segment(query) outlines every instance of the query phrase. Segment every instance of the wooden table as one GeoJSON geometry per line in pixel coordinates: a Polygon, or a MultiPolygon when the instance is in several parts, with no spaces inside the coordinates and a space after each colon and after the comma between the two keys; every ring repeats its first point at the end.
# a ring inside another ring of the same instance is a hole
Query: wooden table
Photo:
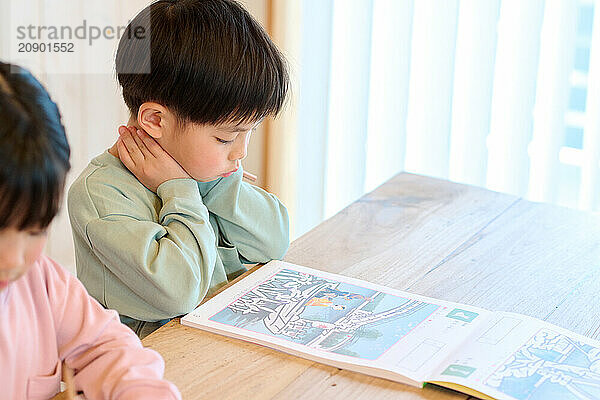
{"type": "MultiPolygon", "coordinates": [[[[294,263],[358,278],[427,296],[486,308],[527,314],[597,339],[600,335],[600,216],[528,201],[483,189],[410,174],[401,173],[293,242],[284,260],[294,263]]],[[[431,385],[420,389],[319,364],[256,345],[182,326],[174,320],[144,339],[143,343],[162,354],[166,363],[166,377],[179,387],[184,399],[370,399],[465,399],[469,396],[431,385]]]]}

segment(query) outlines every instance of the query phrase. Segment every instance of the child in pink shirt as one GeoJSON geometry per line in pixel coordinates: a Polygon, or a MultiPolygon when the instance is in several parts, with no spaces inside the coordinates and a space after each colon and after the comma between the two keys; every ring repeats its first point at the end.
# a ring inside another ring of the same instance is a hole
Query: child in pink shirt
{"type": "Polygon", "coordinates": [[[69,148],[57,108],[45,90],[33,76],[17,66],[0,63],[0,361],[2,368],[0,375],[1,399],[47,399],[58,393],[63,363],[74,371],[75,389],[83,392],[87,399],[180,399],[180,394],[174,385],[162,379],[164,368],[163,360],[156,352],[143,348],[137,336],[128,328],[120,323],[116,312],[104,309],[90,297],[79,281],[42,253],[46,240],[46,229],[59,209],[66,174],[69,168],[69,148]]]}

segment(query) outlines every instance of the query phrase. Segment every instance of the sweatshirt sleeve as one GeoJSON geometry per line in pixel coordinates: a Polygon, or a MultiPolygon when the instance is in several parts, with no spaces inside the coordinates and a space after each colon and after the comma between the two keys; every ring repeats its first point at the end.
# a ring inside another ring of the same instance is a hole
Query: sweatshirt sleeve
{"type": "Polygon", "coordinates": [[[286,207],[280,202],[276,196],[267,192],[260,188],[242,181],[243,170],[239,168],[237,172],[227,178],[220,178],[217,182],[199,183],[200,190],[204,203],[210,212],[216,216],[221,230],[228,241],[236,247],[244,262],[267,262],[273,259],[282,259],[289,246],[289,219],[286,207]]]}
{"type": "Polygon", "coordinates": [[[157,211],[143,200],[131,198],[108,185],[98,189],[90,188],[98,215],[89,219],[82,233],[92,251],[119,281],[147,303],[149,311],[124,312],[124,308],[132,305],[126,304],[118,306],[119,311],[132,317],[145,320],[155,320],[169,318],[189,312],[196,306],[208,291],[216,260],[215,234],[209,220],[209,213],[202,201],[196,181],[189,179],[177,179],[165,182],[157,188],[159,215],[152,215],[157,211]]]}
{"type": "Polygon", "coordinates": [[[180,393],[173,384],[163,379],[164,363],[160,355],[153,350],[144,348],[135,334],[128,328],[120,323],[117,313],[112,310],[105,310],[99,303],[89,296],[79,281],[49,259],[45,259],[47,288],[56,328],[59,356],[74,372],[75,389],[83,391],[86,398],[90,400],[110,398],[122,400],[133,399],[181,399],[180,393]]]}

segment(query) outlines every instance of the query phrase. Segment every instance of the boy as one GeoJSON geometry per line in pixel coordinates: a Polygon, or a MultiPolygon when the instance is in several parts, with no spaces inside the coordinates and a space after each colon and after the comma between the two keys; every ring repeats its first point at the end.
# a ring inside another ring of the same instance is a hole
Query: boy
{"type": "Polygon", "coordinates": [[[63,363],[74,372],[74,389],[83,391],[87,399],[181,399],[179,392],[172,384],[162,379],[164,368],[163,359],[153,350],[143,348],[138,338],[126,327],[120,323],[114,311],[105,309],[89,296],[79,281],[56,263],[43,254],[47,228],[60,207],[66,173],[69,169],[69,148],[58,108],[41,84],[27,71],[17,66],[0,62],[0,358],[3,367],[0,382],[3,399],[47,399],[58,393],[63,363]]]}
{"type": "Polygon", "coordinates": [[[264,117],[277,114],[284,103],[288,85],[288,76],[282,56],[258,23],[234,0],[160,0],[145,8],[130,23],[130,31],[144,32],[145,27],[151,27],[149,53],[144,39],[122,36],[116,56],[116,68],[125,101],[131,112],[130,128],[120,127],[120,138],[111,149],[92,160],[70,189],[68,203],[75,244],[78,275],[93,296],[105,306],[119,311],[123,322],[143,337],[173,317],[190,312],[207,293],[245,271],[243,264],[282,258],[289,244],[287,211],[275,196],[242,181],[241,160],[245,157],[251,132],[264,117]],[[140,66],[150,69],[148,73],[128,73],[140,66]]]}

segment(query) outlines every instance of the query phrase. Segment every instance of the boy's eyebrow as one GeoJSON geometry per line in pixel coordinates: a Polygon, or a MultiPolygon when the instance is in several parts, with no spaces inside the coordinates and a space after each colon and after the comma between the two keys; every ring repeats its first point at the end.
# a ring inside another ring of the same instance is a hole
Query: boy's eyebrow
{"type": "Polygon", "coordinates": [[[222,129],[224,130],[224,131],[233,133],[242,132],[246,132],[251,130],[257,127],[263,121],[262,119],[249,127],[247,126],[243,127],[239,126],[240,125],[222,129]]]}
{"type": "Polygon", "coordinates": [[[243,132],[244,132],[251,129],[252,128],[243,128],[238,126],[234,126],[229,128],[225,130],[232,133],[243,132]]]}

